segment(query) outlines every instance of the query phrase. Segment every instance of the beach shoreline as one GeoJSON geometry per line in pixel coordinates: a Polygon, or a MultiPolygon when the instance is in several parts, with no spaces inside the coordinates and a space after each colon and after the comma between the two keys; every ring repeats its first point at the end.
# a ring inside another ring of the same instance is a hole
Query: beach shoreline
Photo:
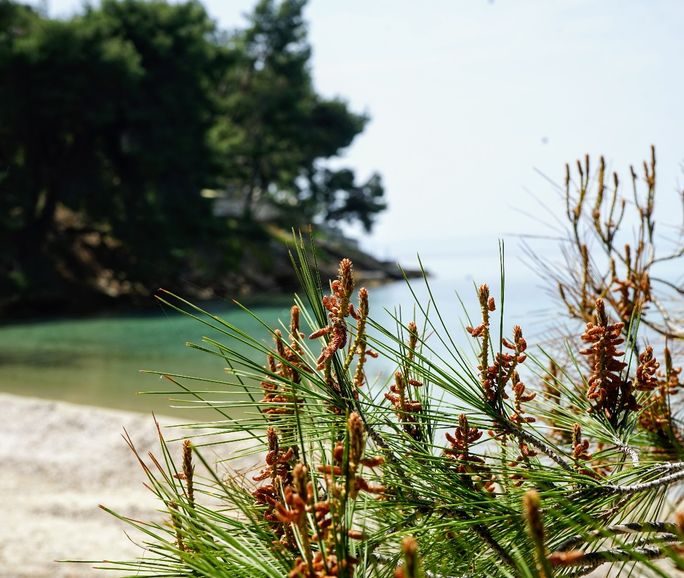
{"type": "MultiPolygon", "coordinates": [[[[96,571],[91,564],[60,563],[56,560],[131,560],[146,553],[134,543],[136,537],[129,526],[99,508],[100,503],[117,512],[137,519],[163,521],[158,501],[143,485],[146,475],[122,437],[124,430],[129,434],[140,454],[145,457],[148,452],[159,453],[158,435],[152,415],[121,411],[0,393],[0,462],[3,466],[0,476],[0,491],[3,498],[3,522],[0,526],[0,578],[81,578],[93,576],[118,576],[117,572],[96,571]]],[[[159,421],[163,428],[179,422],[163,416],[159,421]]],[[[175,428],[169,438],[183,437],[175,428]]]]}

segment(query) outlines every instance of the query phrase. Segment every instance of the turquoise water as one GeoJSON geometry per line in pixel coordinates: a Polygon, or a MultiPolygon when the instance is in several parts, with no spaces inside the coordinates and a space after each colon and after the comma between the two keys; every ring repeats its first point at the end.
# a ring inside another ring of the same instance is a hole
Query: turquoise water
{"type": "MultiPolygon", "coordinates": [[[[170,410],[169,405],[178,405],[167,395],[141,395],[140,392],[173,390],[174,386],[139,370],[152,370],[221,379],[225,377],[223,359],[186,347],[186,342],[198,343],[206,335],[225,342],[225,338],[203,325],[172,310],[161,309],[153,314],[42,321],[0,327],[0,391],[93,405],[146,412],[170,413],[187,417],[198,415],[196,410],[170,410]]],[[[467,309],[477,317],[478,311],[473,284],[482,281],[466,276],[448,275],[431,281],[433,294],[438,303],[444,320],[458,346],[470,352],[472,343],[462,329],[465,314],[456,296],[457,291],[463,298],[467,309]]],[[[401,315],[404,320],[420,319],[420,307],[426,305],[429,296],[421,280],[413,282],[416,301],[403,281],[371,289],[371,316],[389,327],[394,326],[392,315],[401,315]]],[[[522,278],[510,281],[506,292],[508,325],[522,321],[528,335],[548,316],[548,308],[543,306],[544,293],[529,280],[522,278]]],[[[206,305],[206,308],[261,340],[268,341],[268,331],[250,315],[231,304],[206,305]]],[[[290,302],[284,298],[267,306],[254,306],[253,311],[271,327],[276,327],[279,319],[287,320],[290,302]]],[[[376,361],[367,369],[377,377],[391,370],[390,364],[376,361]]],[[[493,294],[498,294],[496,274],[492,283],[493,294]]],[[[439,350],[439,344],[433,339],[433,345],[439,350]]]]}
{"type": "MultiPolygon", "coordinates": [[[[139,370],[154,370],[223,379],[225,362],[215,356],[188,348],[185,343],[189,341],[199,343],[204,334],[220,340],[221,336],[194,320],[172,311],[161,311],[155,314],[47,321],[0,327],[0,391],[122,409],[168,413],[169,396],[140,395],[138,392],[173,389],[154,375],[144,374],[139,370]]],[[[267,331],[248,314],[234,306],[213,307],[212,311],[261,339],[267,340],[267,331]]],[[[258,314],[271,325],[277,323],[277,318],[287,318],[288,310],[284,303],[276,306],[257,308],[258,314]]]]}

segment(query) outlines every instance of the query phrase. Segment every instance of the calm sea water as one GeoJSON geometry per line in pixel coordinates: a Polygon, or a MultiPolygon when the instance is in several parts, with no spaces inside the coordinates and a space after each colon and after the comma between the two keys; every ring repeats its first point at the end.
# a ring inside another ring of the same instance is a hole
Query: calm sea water
{"type": "MultiPolygon", "coordinates": [[[[186,342],[199,342],[204,334],[226,341],[200,323],[168,309],[160,308],[156,314],[40,321],[0,327],[0,391],[137,411],[191,415],[191,410],[172,410],[168,408],[175,403],[166,395],[142,395],[138,393],[170,389],[158,377],[139,372],[146,369],[221,379],[225,378],[224,363],[220,358],[188,348],[186,342]]],[[[467,312],[478,318],[475,284],[489,280],[494,295],[499,299],[499,275],[496,255],[485,260],[472,257],[447,258],[437,255],[425,260],[427,268],[440,273],[430,281],[433,297],[439,305],[442,317],[459,347],[469,352],[473,342],[462,329],[466,315],[456,295],[462,296],[467,312]],[[487,269],[491,274],[475,279],[467,272],[487,269]]],[[[509,327],[520,322],[529,334],[534,334],[552,315],[549,301],[536,278],[517,267],[518,274],[507,276],[505,309],[509,327]]],[[[371,289],[371,316],[385,325],[394,326],[393,316],[399,316],[406,321],[422,318],[420,310],[428,305],[429,295],[422,279],[411,282],[415,297],[404,281],[371,289]]],[[[268,332],[248,314],[231,304],[216,304],[206,308],[266,342],[268,332]]],[[[276,326],[279,319],[287,320],[288,308],[286,299],[272,305],[255,307],[253,311],[270,326],[276,326]]],[[[379,361],[370,370],[380,374],[392,371],[391,365],[379,361]]]]}

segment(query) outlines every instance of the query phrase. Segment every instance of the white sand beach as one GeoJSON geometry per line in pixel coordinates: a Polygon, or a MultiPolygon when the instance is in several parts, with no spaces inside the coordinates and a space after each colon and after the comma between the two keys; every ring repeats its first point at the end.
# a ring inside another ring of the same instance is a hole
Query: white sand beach
{"type": "MultiPolygon", "coordinates": [[[[127,430],[143,456],[149,451],[158,452],[157,434],[152,416],[17,396],[0,394],[0,493],[2,500],[0,519],[0,578],[78,578],[94,576],[112,576],[116,574],[94,570],[90,564],[58,564],[55,560],[130,560],[145,553],[127,538],[123,531],[131,532],[129,528],[98,507],[101,503],[120,513],[144,520],[159,519],[158,503],[143,485],[145,475],[122,438],[123,428],[127,430]]],[[[166,437],[179,437],[179,431],[175,430],[166,437]]],[[[160,422],[167,425],[173,421],[164,417],[160,422]]]]}

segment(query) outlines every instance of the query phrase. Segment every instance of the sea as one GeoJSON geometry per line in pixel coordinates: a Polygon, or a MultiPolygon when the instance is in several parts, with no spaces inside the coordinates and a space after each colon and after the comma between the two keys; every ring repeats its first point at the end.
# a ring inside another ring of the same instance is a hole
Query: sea
{"type": "MultiPolygon", "coordinates": [[[[215,339],[260,362],[263,355],[228,337],[162,304],[155,304],[150,312],[125,314],[104,314],[91,317],[38,319],[0,326],[0,392],[141,412],[152,412],[194,418],[201,410],[157,374],[147,372],[160,372],[227,381],[226,364],[222,358],[194,348],[189,344],[201,344],[204,337],[215,339]]],[[[561,308],[546,280],[538,275],[525,251],[520,248],[506,249],[503,264],[504,277],[502,286],[502,258],[498,243],[487,244],[461,244],[456,247],[443,247],[420,256],[404,256],[402,265],[413,268],[423,266],[428,277],[396,282],[370,288],[370,316],[381,326],[396,334],[398,320],[405,324],[414,319],[423,329],[434,355],[448,358],[456,347],[475,364],[474,341],[465,330],[465,326],[478,321],[477,286],[487,282],[497,302],[497,314],[503,313],[505,335],[516,324],[522,325],[529,342],[543,341],[546,329],[558,318],[561,308]]],[[[286,295],[270,299],[261,299],[247,311],[230,301],[201,304],[207,311],[222,318],[264,344],[271,342],[268,328],[287,322],[291,301],[286,295]]],[[[375,381],[382,381],[394,371],[393,361],[387,359],[369,360],[368,371],[375,381]]],[[[191,381],[192,386],[202,388],[201,382],[191,381]]],[[[373,337],[380,339],[379,331],[373,337]]]]}

